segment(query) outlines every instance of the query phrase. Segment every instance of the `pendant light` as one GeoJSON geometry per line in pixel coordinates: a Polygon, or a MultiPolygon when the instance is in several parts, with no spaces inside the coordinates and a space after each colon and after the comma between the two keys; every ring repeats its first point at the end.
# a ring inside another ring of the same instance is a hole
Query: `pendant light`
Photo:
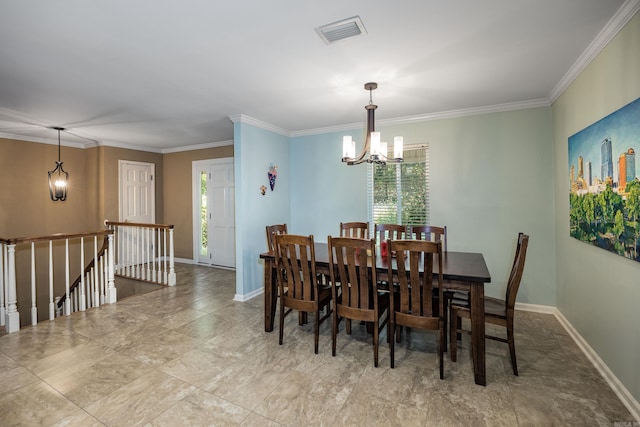
{"type": "Polygon", "coordinates": [[[389,163],[401,163],[403,160],[403,136],[394,136],[394,150],[393,157],[388,157],[388,143],[381,140],[380,132],[375,131],[375,111],[378,105],[374,105],[372,99],[372,91],[377,89],[377,83],[373,82],[369,82],[364,85],[364,89],[370,91],[370,103],[364,107],[367,111],[367,124],[364,147],[361,153],[356,158],[355,151],[355,142],[351,136],[343,136],[343,150],[342,161],[350,165],[360,164],[365,162],[370,163],[384,164],[389,163]]]}
{"type": "Polygon", "coordinates": [[[58,131],[58,160],[56,163],[56,168],[53,170],[48,172],[48,177],[50,196],[53,201],[65,201],[67,196],[68,180],[68,173],[63,170],[63,163],[60,159],[60,149],[61,145],[60,140],[60,132],[65,130],[65,128],[57,127],[50,128],[58,131]]]}

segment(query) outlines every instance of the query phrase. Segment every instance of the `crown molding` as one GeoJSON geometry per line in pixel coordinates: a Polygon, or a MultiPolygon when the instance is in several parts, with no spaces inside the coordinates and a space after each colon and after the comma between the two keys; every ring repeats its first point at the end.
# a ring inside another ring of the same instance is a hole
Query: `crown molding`
{"type": "MultiPolygon", "coordinates": [[[[6,133],[0,133],[0,138],[30,142],[46,144],[53,145],[58,145],[58,139],[54,139],[34,137],[29,137],[18,135],[6,133]]],[[[96,142],[82,143],[63,141],[61,139],[60,144],[61,146],[84,149],[89,148],[96,146],[96,142]]]]}
{"type": "Polygon", "coordinates": [[[233,115],[229,115],[228,118],[235,124],[236,122],[249,124],[263,129],[269,131],[288,137],[291,136],[291,132],[287,130],[268,123],[251,117],[247,115],[243,114],[237,114],[233,115]]]}
{"type": "Polygon", "coordinates": [[[640,9],[640,0],[627,0],[605,26],[573,65],[567,72],[550,93],[548,99],[551,104],[557,100],[570,85],[607,45],[628,22],[640,9]]]}
{"type": "Polygon", "coordinates": [[[211,148],[215,148],[225,146],[233,145],[233,140],[224,140],[226,141],[212,142],[192,145],[165,149],[162,150],[162,153],[165,154],[180,152],[191,151],[211,148]]]}

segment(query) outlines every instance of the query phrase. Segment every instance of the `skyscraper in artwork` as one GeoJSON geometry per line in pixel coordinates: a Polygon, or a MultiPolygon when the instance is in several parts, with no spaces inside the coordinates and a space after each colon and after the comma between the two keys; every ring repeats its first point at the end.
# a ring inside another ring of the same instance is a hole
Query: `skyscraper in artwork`
{"type": "Polygon", "coordinates": [[[611,138],[605,138],[601,143],[601,180],[604,182],[609,177],[613,179],[613,173],[612,150],[612,143],[611,138]]]}

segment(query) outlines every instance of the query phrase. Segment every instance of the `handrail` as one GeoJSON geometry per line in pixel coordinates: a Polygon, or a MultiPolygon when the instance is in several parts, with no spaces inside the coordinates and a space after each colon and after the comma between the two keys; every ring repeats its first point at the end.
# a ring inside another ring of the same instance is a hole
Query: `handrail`
{"type": "Polygon", "coordinates": [[[174,224],[152,224],[144,223],[124,222],[120,222],[105,220],[104,222],[105,226],[128,226],[132,227],[151,228],[170,229],[174,229],[174,224]]]}
{"type": "Polygon", "coordinates": [[[105,235],[113,234],[113,230],[98,230],[100,231],[77,233],[60,233],[49,235],[44,236],[30,237],[10,238],[6,240],[6,243],[14,245],[26,243],[36,243],[46,241],[53,241],[69,239],[73,239],[85,237],[91,237],[99,235],[105,235]]]}

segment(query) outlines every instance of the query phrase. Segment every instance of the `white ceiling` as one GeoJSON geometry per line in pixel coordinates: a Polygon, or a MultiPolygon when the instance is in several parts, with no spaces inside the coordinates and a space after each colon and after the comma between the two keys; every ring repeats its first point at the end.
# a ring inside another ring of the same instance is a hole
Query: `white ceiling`
{"type": "Polygon", "coordinates": [[[57,133],[47,127],[62,126],[70,130],[63,137],[63,143],[93,144],[87,138],[101,144],[161,151],[233,139],[233,125],[228,116],[243,114],[294,135],[317,129],[364,123],[369,94],[363,88],[364,82],[375,81],[380,85],[373,95],[378,121],[503,105],[548,105],[591,58],[638,8],[639,0],[405,0],[401,2],[370,0],[326,0],[320,1],[266,0],[113,0],[98,2],[82,0],[0,0],[0,136],[57,142],[57,133]],[[316,27],[358,15],[369,34],[326,46],[314,31],[316,27]]]}

